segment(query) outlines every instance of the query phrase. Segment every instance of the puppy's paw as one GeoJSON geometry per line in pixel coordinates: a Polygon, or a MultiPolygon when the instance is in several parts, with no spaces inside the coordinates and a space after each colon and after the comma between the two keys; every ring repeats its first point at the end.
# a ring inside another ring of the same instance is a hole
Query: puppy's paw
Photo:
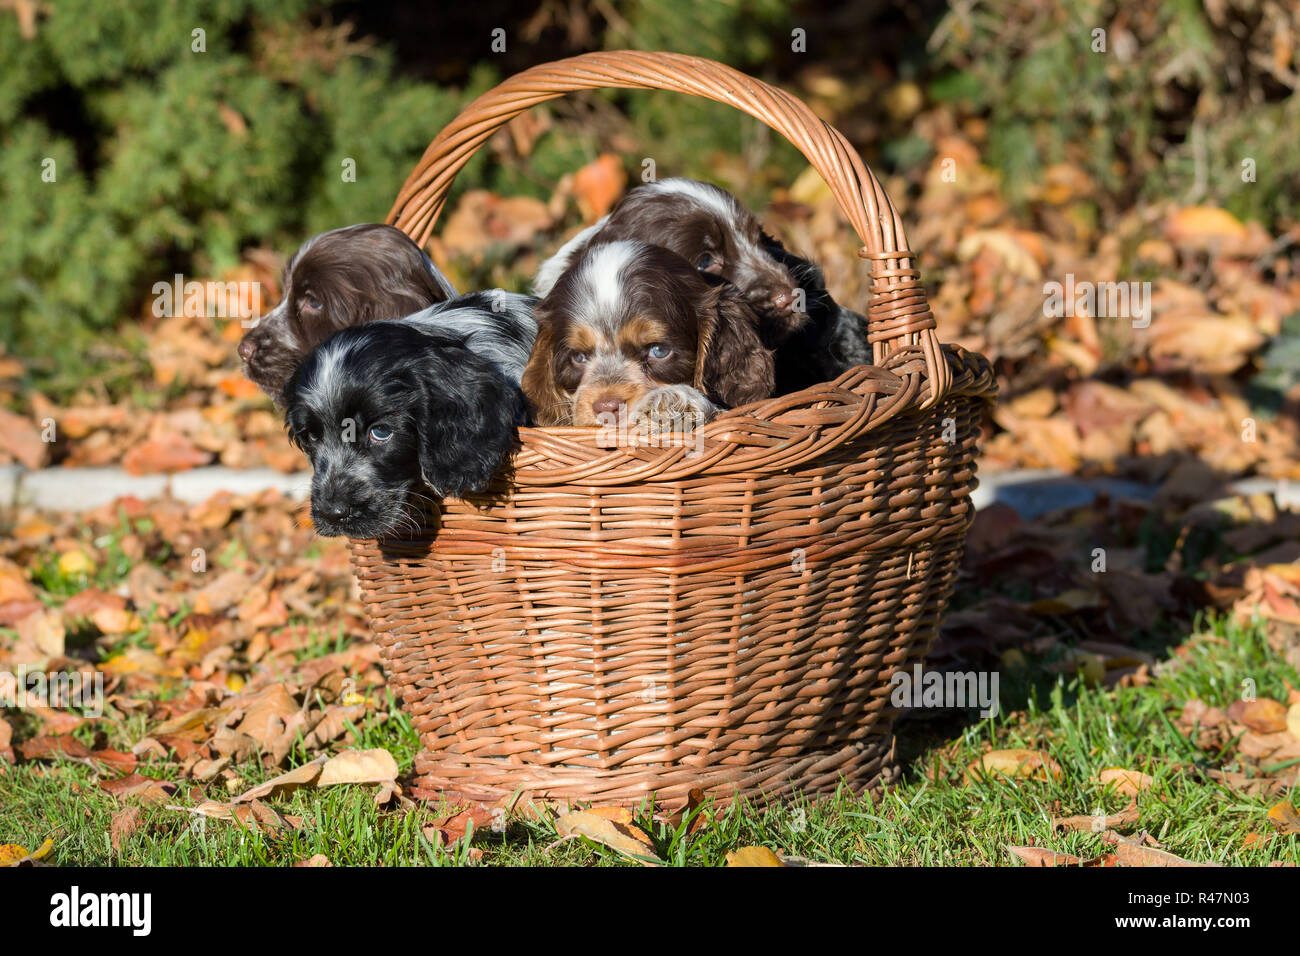
{"type": "Polygon", "coordinates": [[[646,431],[650,436],[689,433],[716,416],[718,409],[704,394],[692,387],[684,385],[674,385],[657,388],[645,394],[629,409],[629,420],[633,427],[646,431]]]}

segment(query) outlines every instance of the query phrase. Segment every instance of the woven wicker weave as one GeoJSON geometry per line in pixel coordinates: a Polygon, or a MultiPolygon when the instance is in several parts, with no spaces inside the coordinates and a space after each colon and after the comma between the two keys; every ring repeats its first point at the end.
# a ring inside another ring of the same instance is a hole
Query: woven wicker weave
{"type": "Polygon", "coordinates": [[[478,98],[434,140],[399,195],[389,220],[426,243],[454,175],[497,128],[538,103],[574,90],[614,87],[685,92],[733,105],[767,123],[799,148],[825,179],[861,239],[873,281],[868,312],[876,361],[817,387],[723,413],[687,447],[605,447],[596,428],[524,428],[513,468],[489,497],[447,500],[419,534],[400,540],[352,542],[353,560],[391,682],[420,735],[415,791],[493,800],[522,791],[534,797],[634,804],[653,792],[672,802],[699,786],[719,796],[824,792],[844,780],[857,789],[894,778],[890,674],[924,655],[949,595],[970,519],[976,439],[995,385],[983,358],[940,343],[898,216],[880,185],[840,134],[787,94],[714,62],[675,54],[621,52],[586,55],[527,70],[478,98]]]}

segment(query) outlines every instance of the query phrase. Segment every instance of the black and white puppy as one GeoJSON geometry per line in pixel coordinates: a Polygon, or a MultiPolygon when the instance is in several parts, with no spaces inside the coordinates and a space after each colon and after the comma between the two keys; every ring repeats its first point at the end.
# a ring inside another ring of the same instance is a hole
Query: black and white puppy
{"type": "Polygon", "coordinates": [[[309,456],[313,469],[310,512],[318,534],[378,539],[412,524],[409,506],[437,497],[461,496],[486,490],[516,444],[516,428],[524,422],[525,404],[519,384],[536,335],[533,298],[497,291],[464,296],[398,321],[378,321],[342,330],[312,351],[292,376],[282,396],[289,438],[309,456]]]}
{"type": "Polygon", "coordinates": [[[736,286],[758,318],[758,331],[765,345],[775,350],[777,395],[792,392],[833,378],[856,365],[872,362],[865,317],[835,303],[826,289],[822,271],[815,263],[792,254],[764,230],[756,217],[730,193],[714,185],[683,178],[670,178],[633,188],[606,217],[577,234],[541,265],[533,285],[535,293],[545,297],[558,278],[598,235],[602,241],[639,238],[676,252],[703,272],[719,276],[736,286]]]}

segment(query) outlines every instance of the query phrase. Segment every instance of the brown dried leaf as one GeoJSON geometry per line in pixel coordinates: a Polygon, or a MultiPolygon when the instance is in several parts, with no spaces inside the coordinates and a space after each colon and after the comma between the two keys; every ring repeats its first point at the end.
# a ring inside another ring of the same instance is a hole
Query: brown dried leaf
{"type": "Polygon", "coordinates": [[[649,836],[637,827],[618,823],[603,816],[585,811],[574,811],[560,815],[556,821],[556,830],[563,837],[584,837],[646,865],[657,865],[663,862],[655,853],[649,836]]]}
{"type": "Polygon", "coordinates": [[[1253,730],[1263,734],[1268,734],[1287,730],[1287,706],[1278,701],[1267,699],[1258,699],[1252,701],[1244,702],[1238,714],[1234,714],[1231,708],[1228,714],[1253,730]]]}
{"type": "Polygon", "coordinates": [[[114,796],[120,803],[134,797],[143,803],[161,804],[165,802],[176,789],[176,783],[143,776],[137,773],[132,773],[127,776],[109,780],[100,781],[99,787],[114,796]]]}
{"type": "Polygon", "coordinates": [[[300,706],[283,684],[277,683],[268,686],[243,702],[244,717],[234,730],[238,733],[254,738],[262,749],[267,750],[282,736],[289,718],[300,712],[300,706]]]}
{"type": "Polygon", "coordinates": [[[1135,796],[1141,791],[1150,788],[1155,782],[1153,777],[1141,772],[1115,767],[1105,769],[1099,773],[1097,779],[1103,786],[1110,785],[1120,794],[1135,796]]]}
{"type": "Polygon", "coordinates": [[[65,652],[65,639],[66,631],[62,616],[58,611],[51,610],[31,614],[19,621],[15,627],[20,639],[49,657],[62,657],[65,652]]]}
{"type": "Polygon", "coordinates": [[[1024,862],[1026,866],[1035,867],[1081,866],[1088,865],[1082,858],[1069,854],[1052,850],[1048,848],[1033,846],[1016,846],[1008,845],[1006,848],[1010,853],[1024,862]]]}
{"type": "Polygon", "coordinates": [[[284,796],[301,788],[315,785],[320,777],[326,758],[320,757],[313,761],[263,783],[233,799],[231,804],[237,804],[254,800],[284,796]]]}
{"type": "Polygon", "coordinates": [[[51,445],[43,440],[41,430],[36,423],[27,418],[0,407],[0,435],[4,435],[3,451],[28,469],[39,469],[44,465],[48,457],[51,445]]]}
{"type": "Polygon", "coordinates": [[[317,783],[319,787],[353,783],[357,784],[380,783],[396,779],[398,772],[397,762],[386,749],[350,750],[331,757],[324,765],[317,783]]]}
{"type": "Polygon", "coordinates": [[[1138,823],[1140,815],[1135,798],[1131,803],[1117,814],[1107,815],[1079,815],[1053,819],[1053,828],[1069,832],[1092,832],[1101,833],[1116,827],[1132,827],[1138,823]]]}
{"type": "Polygon", "coordinates": [[[122,465],[127,472],[133,475],[183,471],[206,465],[212,461],[212,454],[200,449],[186,436],[172,431],[146,440],[130,448],[122,457],[122,465]]]}
{"type": "Polygon", "coordinates": [[[1108,833],[1102,836],[1106,842],[1114,844],[1116,848],[1115,854],[1118,865],[1133,867],[1213,867],[1219,864],[1205,864],[1186,860],[1166,851],[1145,845],[1146,841],[1145,834],[1136,840],[1112,833],[1108,833]]]}
{"type": "Polygon", "coordinates": [[[140,805],[129,805],[118,812],[111,818],[110,831],[110,842],[114,852],[120,852],[124,841],[138,829],[142,812],[140,805]]]}
{"type": "Polygon", "coordinates": [[[5,558],[0,558],[0,605],[17,601],[34,601],[37,597],[36,592],[28,581],[22,569],[11,561],[5,558]]]}

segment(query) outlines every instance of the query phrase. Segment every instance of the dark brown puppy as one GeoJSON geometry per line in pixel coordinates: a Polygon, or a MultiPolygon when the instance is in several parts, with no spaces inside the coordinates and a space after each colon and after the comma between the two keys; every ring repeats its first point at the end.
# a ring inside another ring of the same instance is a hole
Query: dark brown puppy
{"type": "Polygon", "coordinates": [[[688,261],[665,249],[636,240],[596,241],[586,246],[537,307],[538,338],[522,381],[537,425],[626,425],[675,429],[702,423],[715,414],[718,405],[734,406],[771,396],[774,386],[773,357],[758,338],[755,315],[735,288],[695,269],[688,261]]]}
{"type": "Polygon", "coordinates": [[[245,334],[237,347],[247,377],[278,402],[290,376],[311,350],[342,329],[376,320],[401,318],[456,295],[455,290],[407,234],[389,225],[363,224],[319,234],[303,244],[284,269],[282,301],[245,334]]]}

